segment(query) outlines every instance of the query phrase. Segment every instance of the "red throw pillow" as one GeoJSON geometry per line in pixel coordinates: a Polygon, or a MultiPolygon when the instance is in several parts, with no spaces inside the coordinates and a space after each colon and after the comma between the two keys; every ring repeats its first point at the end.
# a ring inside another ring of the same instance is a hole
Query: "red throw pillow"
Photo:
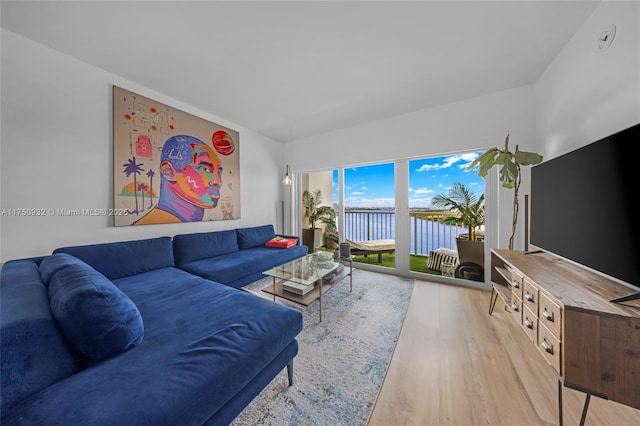
{"type": "Polygon", "coordinates": [[[267,242],[265,245],[269,247],[282,248],[288,248],[293,246],[297,244],[297,239],[293,238],[289,239],[282,237],[276,236],[267,242]]]}

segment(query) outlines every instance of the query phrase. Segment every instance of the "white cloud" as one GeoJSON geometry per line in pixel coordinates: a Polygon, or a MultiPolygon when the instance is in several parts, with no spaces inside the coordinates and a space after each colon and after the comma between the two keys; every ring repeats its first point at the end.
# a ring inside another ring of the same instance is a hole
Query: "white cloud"
{"type": "Polygon", "coordinates": [[[436,191],[426,188],[419,188],[413,191],[416,195],[422,195],[429,194],[434,192],[436,191]]]}
{"type": "Polygon", "coordinates": [[[437,164],[427,164],[423,165],[414,171],[421,172],[435,170],[440,170],[449,168],[457,164],[457,168],[458,167],[462,169],[467,167],[472,161],[476,159],[479,155],[478,153],[464,153],[466,154],[455,155],[444,157],[442,162],[437,164]]]}

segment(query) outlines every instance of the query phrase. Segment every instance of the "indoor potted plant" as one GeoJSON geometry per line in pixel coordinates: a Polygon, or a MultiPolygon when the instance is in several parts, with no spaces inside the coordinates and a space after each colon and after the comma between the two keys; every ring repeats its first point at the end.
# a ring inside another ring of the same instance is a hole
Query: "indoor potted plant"
{"type": "Polygon", "coordinates": [[[472,279],[481,281],[484,269],[484,241],[478,237],[478,231],[485,222],[484,194],[478,195],[467,188],[460,182],[455,182],[445,195],[438,195],[432,198],[432,205],[449,209],[455,215],[444,219],[445,223],[462,223],[468,230],[465,238],[456,238],[459,265],[456,271],[456,277],[472,279]],[[468,271],[466,275],[461,272],[463,269],[468,271]]]}
{"type": "Polygon", "coordinates": [[[312,191],[306,190],[303,192],[302,201],[305,214],[308,220],[309,225],[309,229],[303,229],[303,244],[309,248],[309,253],[313,252],[317,248],[323,246],[323,230],[316,225],[321,223],[325,225],[329,228],[336,228],[335,222],[336,214],[335,210],[331,207],[322,205],[322,194],[320,188],[312,191]]]}
{"type": "Polygon", "coordinates": [[[513,205],[512,228],[511,234],[509,240],[509,249],[513,250],[514,239],[517,223],[517,219],[519,208],[518,196],[521,179],[521,166],[525,166],[538,164],[544,159],[541,155],[532,152],[520,151],[517,144],[515,152],[511,152],[508,147],[509,139],[509,133],[505,139],[504,149],[500,149],[495,147],[486,151],[472,162],[467,168],[468,171],[478,166],[478,176],[485,178],[490,169],[494,166],[498,166],[501,184],[505,188],[514,189],[513,205]]]}

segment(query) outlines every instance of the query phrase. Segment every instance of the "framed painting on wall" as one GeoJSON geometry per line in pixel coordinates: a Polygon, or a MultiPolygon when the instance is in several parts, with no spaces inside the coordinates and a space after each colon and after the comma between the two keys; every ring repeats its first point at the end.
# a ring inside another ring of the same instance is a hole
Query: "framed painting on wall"
{"type": "Polygon", "coordinates": [[[116,226],[142,225],[236,219],[240,218],[240,190],[239,133],[233,130],[113,85],[114,188],[114,211],[127,213],[114,216],[116,226]]]}

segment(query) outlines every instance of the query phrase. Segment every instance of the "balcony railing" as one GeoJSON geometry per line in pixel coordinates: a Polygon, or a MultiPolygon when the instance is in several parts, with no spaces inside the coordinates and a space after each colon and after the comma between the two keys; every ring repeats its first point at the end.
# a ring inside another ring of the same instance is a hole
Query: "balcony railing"
{"type": "MultiPolygon", "coordinates": [[[[445,224],[441,219],[452,216],[450,212],[436,212],[420,210],[411,210],[409,214],[410,234],[410,254],[427,256],[431,251],[441,247],[456,250],[455,238],[459,235],[468,231],[460,224],[445,224]]],[[[386,239],[395,239],[395,212],[391,210],[359,209],[347,209],[345,213],[345,223],[342,230],[345,239],[356,241],[386,239]]]]}

